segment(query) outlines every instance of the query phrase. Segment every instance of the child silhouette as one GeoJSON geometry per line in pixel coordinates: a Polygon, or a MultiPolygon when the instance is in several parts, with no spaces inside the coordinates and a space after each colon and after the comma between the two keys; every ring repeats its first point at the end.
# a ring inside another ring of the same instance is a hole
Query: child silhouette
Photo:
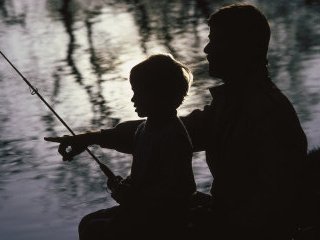
{"type": "Polygon", "coordinates": [[[108,186],[112,189],[112,196],[121,205],[114,208],[103,210],[87,215],[81,222],[79,227],[80,239],[100,239],[93,236],[105,236],[102,232],[106,233],[109,239],[115,237],[116,239],[137,236],[141,239],[160,239],[177,236],[186,227],[187,213],[190,199],[196,188],[192,168],[192,157],[193,147],[189,136],[182,122],[177,115],[177,109],[182,103],[188,91],[192,76],[190,70],[184,65],[175,59],[169,54],[155,54],[133,67],[130,73],[130,82],[134,94],[131,100],[139,117],[148,117],[138,127],[135,135],[132,167],[130,176],[124,180],[118,178],[119,181],[108,182],[108,186]],[[102,224],[100,229],[96,224],[102,224]],[[99,234],[94,232],[98,230],[99,234]]]}

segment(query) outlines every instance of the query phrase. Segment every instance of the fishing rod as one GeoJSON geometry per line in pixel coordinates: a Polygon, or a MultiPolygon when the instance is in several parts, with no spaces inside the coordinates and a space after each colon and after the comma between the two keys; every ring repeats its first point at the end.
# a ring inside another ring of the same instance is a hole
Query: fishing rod
{"type": "MultiPolygon", "coordinates": [[[[77,136],[76,135],[73,131],[66,123],[58,114],[48,103],[41,95],[38,91],[38,89],[33,86],[21,73],[12,63],[2,52],[1,50],[0,53],[4,58],[19,75],[29,87],[32,90],[31,94],[34,95],[36,94],[40,99],[49,109],[59,120],[67,129],[73,136],[77,136]]],[[[111,180],[116,179],[116,177],[114,174],[107,166],[100,162],[100,160],[87,148],[85,148],[85,149],[98,165],[105,175],[111,180]]]]}

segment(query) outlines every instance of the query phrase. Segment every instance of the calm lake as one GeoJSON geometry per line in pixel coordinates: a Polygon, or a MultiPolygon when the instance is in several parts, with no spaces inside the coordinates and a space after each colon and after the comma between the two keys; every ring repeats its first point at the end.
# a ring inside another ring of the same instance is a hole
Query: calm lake
{"type": "MultiPolygon", "coordinates": [[[[151,0],[0,0],[0,49],[38,90],[76,133],[112,127],[121,121],[137,118],[131,101],[132,93],[127,79],[130,68],[152,53],[169,52],[192,68],[195,80],[188,97],[178,112],[183,116],[196,108],[201,108],[211,100],[207,88],[213,84],[207,73],[207,64],[203,50],[207,41],[208,29],[206,20],[210,13],[223,5],[235,1],[183,0],[162,1],[151,0]]],[[[88,154],[84,153],[68,163],[62,162],[57,150],[57,145],[43,141],[44,136],[59,136],[69,133],[35,95],[31,95],[27,86],[1,56],[0,63],[0,238],[6,240],[66,240],[77,239],[77,225],[84,215],[116,204],[105,190],[106,179],[88,154]]],[[[272,32],[269,60],[272,79],[293,103],[307,135],[310,149],[320,144],[320,1],[286,0],[246,1],[257,5],[269,19],[272,32]]],[[[124,176],[128,174],[131,164],[131,156],[110,150],[92,147],[94,153],[116,173],[124,176]]],[[[199,190],[208,192],[212,180],[204,160],[204,153],[196,153],[194,157],[194,171],[199,190]]]]}

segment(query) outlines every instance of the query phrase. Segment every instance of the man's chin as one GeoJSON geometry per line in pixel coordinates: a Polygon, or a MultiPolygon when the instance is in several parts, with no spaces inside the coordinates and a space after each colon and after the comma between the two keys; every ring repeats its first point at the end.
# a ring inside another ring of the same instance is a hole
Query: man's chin
{"type": "Polygon", "coordinates": [[[142,112],[136,110],[137,115],[142,118],[146,117],[146,113],[142,112]]]}

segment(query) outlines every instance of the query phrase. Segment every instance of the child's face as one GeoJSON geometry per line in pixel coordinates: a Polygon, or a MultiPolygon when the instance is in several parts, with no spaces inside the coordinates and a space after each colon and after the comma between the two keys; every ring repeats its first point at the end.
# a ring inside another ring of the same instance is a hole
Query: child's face
{"type": "Polygon", "coordinates": [[[132,82],[131,83],[131,84],[133,92],[133,96],[131,100],[134,104],[135,110],[137,113],[139,117],[147,117],[150,113],[152,109],[151,106],[151,99],[150,95],[146,89],[143,89],[143,87],[136,83],[132,82]]]}

